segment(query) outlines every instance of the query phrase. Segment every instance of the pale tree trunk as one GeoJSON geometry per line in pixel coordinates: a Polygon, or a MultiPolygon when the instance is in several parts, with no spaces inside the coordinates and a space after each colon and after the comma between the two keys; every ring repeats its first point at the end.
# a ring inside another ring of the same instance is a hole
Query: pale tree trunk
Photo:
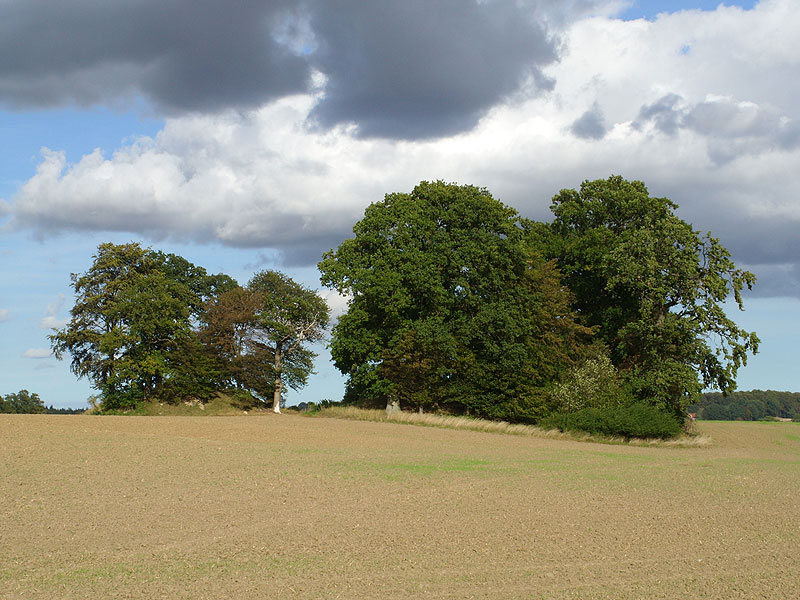
{"type": "Polygon", "coordinates": [[[275,376],[273,400],[273,412],[277,414],[281,414],[280,405],[283,385],[281,369],[282,365],[282,356],[280,351],[280,347],[277,347],[275,354],[275,360],[274,364],[275,368],[275,376]]]}
{"type": "Polygon", "coordinates": [[[391,415],[391,414],[396,412],[400,412],[400,404],[399,400],[395,399],[388,399],[387,402],[386,411],[387,415],[391,415]]]}

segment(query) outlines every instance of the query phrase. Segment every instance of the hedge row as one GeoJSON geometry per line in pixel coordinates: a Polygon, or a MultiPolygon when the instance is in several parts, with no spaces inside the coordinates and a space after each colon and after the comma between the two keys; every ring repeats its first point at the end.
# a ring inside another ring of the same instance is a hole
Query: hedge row
{"type": "Polygon", "coordinates": [[[580,431],[597,434],[630,438],[654,438],[667,439],[680,435],[681,425],[673,416],[651,406],[639,403],[626,406],[603,408],[588,408],[570,413],[554,413],[540,422],[540,426],[565,431],[580,431]]]}

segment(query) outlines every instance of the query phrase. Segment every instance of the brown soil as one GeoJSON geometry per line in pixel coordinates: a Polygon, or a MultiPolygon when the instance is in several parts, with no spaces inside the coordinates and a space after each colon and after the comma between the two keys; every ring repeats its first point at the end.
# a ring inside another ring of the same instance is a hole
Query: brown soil
{"type": "Polygon", "coordinates": [[[655,448],[605,445],[403,425],[273,415],[250,417],[129,417],[0,415],[0,599],[87,598],[565,598],[797,598],[800,576],[800,426],[793,423],[700,423],[699,428],[715,439],[711,448],[655,448]]]}

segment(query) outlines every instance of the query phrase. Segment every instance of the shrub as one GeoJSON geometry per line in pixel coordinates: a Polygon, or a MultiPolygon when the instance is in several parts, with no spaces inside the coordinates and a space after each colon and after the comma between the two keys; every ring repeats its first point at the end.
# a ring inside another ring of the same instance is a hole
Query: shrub
{"type": "Polygon", "coordinates": [[[248,390],[236,388],[227,391],[230,398],[230,403],[233,407],[243,411],[252,410],[258,408],[264,408],[267,406],[265,402],[255,396],[248,390]]]}
{"type": "Polygon", "coordinates": [[[640,403],[632,405],[600,408],[585,408],[576,412],[568,413],[564,412],[554,413],[540,422],[540,426],[564,431],[580,431],[597,434],[630,438],[657,438],[664,439],[676,437],[681,431],[681,426],[673,416],[652,406],[640,403]]]}
{"type": "Polygon", "coordinates": [[[564,381],[553,386],[550,392],[550,399],[557,411],[574,412],[589,408],[609,408],[628,404],[632,401],[620,385],[616,369],[605,352],[587,360],[579,366],[571,370],[564,381]]]}

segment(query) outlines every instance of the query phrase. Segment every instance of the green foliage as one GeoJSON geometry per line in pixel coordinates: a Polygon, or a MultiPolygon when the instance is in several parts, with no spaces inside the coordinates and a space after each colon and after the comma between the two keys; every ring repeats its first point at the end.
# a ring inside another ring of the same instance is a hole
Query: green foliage
{"type": "Polygon", "coordinates": [[[204,269],[193,265],[181,257],[145,249],[134,243],[119,245],[107,243],[100,245],[89,270],[82,274],[72,274],[71,279],[76,298],[69,323],[49,336],[54,353],[60,359],[67,353],[72,356],[71,369],[79,377],[87,377],[101,393],[104,409],[130,409],[142,400],[159,396],[176,399],[188,396],[206,397],[218,381],[205,356],[195,337],[193,325],[203,319],[203,302],[236,284],[229,277],[222,275],[208,276],[204,269]]]}
{"type": "Polygon", "coordinates": [[[23,389],[18,392],[13,394],[6,394],[0,398],[0,413],[15,414],[29,414],[46,413],[48,411],[40,397],[35,393],[30,393],[27,389],[23,389]]]}
{"type": "Polygon", "coordinates": [[[253,376],[252,369],[271,362],[271,357],[265,354],[253,357],[258,349],[248,344],[250,334],[255,324],[255,316],[260,298],[249,290],[236,286],[208,302],[205,307],[205,316],[203,325],[198,332],[198,336],[211,355],[219,361],[228,380],[240,388],[249,387],[253,376]]]}
{"type": "Polygon", "coordinates": [[[304,287],[282,273],[268,270],[256,273],[245,288],[236,287],[226,291],[206,305],[205,325],[199,334],[204,343],[213,350],[231,379],[237,386],[255,394],[265,400],[271,397],[275,406],[279,408],[284,385],[296,390],[305,385],[309,374],[313,372],[313,360],[317,355],[306,346],[322,339],[329,320],[329,308],[323,299],[312,290],[304,287]]]}
{"type": "Polygon", "coordinates": [[[266,412],[269,407],[260,399],[243,390],[220,390],[209,398],[202,401],[194,399],[185,399],[179,402],[168,402],[156,401],[142,402],[133,407],[100,409],[92,413],[98,415],[153,416],[232,416],[255,412],[266,412]]]}
{"type": "Polygon", "coordinates": [[[559,412],[551,415],[541,421],[540,426],[565,431],[580,431],[595,434],[611,436],[622,436],[628,438],[653,438],[666,439],[678,436],[681,432],[681,425],[675,417],[653,406],[642,403],[636,403],[631,405],[599,408],[592,407],[569,413],[559,412]]]}
{"type": "Polygon", "coordinates": [[[68,415],[77,414],[82,414],[86,412],[86,409],[60,408],[56,408],[53,406],[48,406],[46,410],[47,414],[58,414],[63,415],[70,414],[68,415]]]}
{"type": "Polygon", "coordinates": [[[768,417],[793,419],[800,417],[800,393],[786,392],[767,390],[752,390],[733,393],[727,396],[720,393],[705,393],[699,401],[689,406],[688,410],[697,414],[698,419],[711,420],[742,420],[746,421],[761,420],[768,417]]]}
{"type": "MultiPolygon", "coordinates": [[[[271,384],[274,409],[279,409],[284,385],[298,389],[306,384],[308,375],[313,371],[313,360],[317,355],[305,345],[321,340],[329,321],[329,308],[323,299],[313,290],[306,288],[280,272],[265,269],[255,274],[248,284],[248,290],[257,295],[258,301],[249,343],[251,347],[269,353],[272,357],[272,379],[271,384]]],[[[266,389],[258,389],[259,395],[265,396],[266,389]]]]}
{"type": "Polygon", "coordinates": [[[609,347],[613,364],[622,371],[628,389],[639,399],[653,399],[679,416],[688,404],[699,397],[700,389],[711,386],[727,392],[734,388],[737,369],[746,363],[747,354],[758,351],[758,336],[739,328],[723,311],[722,304],[731,294],[742,310],[742,288],[750,288],[756,279],[752,273],[735,268],[728,251],[714,237],[696,231],[673,213],[677,206],[666,198],[652,198],[643,183],[614,176],[606,180],[585,181],[579,190],[563,190],[553,198],[552,210],[555,217],[545,242],[575,296],[575,307],[584,325],[596,328],[599,338],[609,347]]]}
{"type": "Polygon", "coordinates": [[[564,380],[555,384],[550,391],[550,398],[557,412],[576,412],[585,408],[610,408],[630,404],[632,399],[624,391],[618,378],[616,369],[605,352],[601,352],[596,356],[592,357],[570,371],[564,380]]]}
{"type": "Polygon", "coordinates": [[[492,418],[537,418],[545,408],[544,386],[571,366],[589,332],[572,321],[569,307],[570,299],[553,264],[544,260],[532,246],[535,226],[495,199],[486,190],[470,186],[422,182],[410,194],[394,193],[367,208],[363,219],[354,226],[355,236],[324,255],[319,265],[323,284],[351,297],[347,312],[334,328],[330,348],[336,367],[349,376],[345,400],[364,406],[378,406],[393,398],[415,406],[444,408],[492,418]]]}

